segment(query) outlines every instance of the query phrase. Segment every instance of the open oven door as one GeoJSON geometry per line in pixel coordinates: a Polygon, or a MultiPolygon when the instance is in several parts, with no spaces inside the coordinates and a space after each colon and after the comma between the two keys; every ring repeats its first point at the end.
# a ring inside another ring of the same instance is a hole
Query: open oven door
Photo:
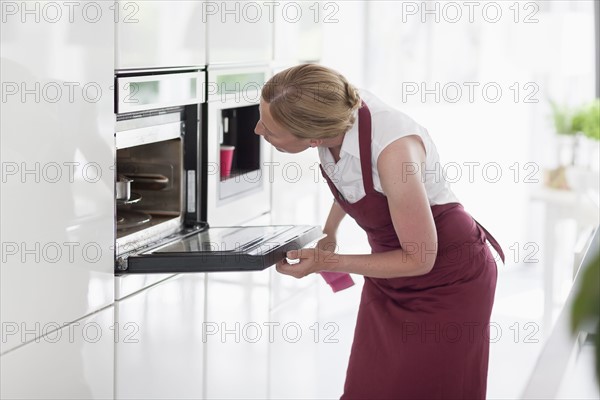
{"type": "Polygon", "coordinates": [[[324,236],[319,227],[303,225],[274,225],[272,226],[223,227],[206,227],[187,230],[170,236],[160,243],[123,255],[117,259],[115,270],[116,274],[131,273],[172,273],[197,272],[242,271],[263,270],[285,258],[287,251],[304,247],[324,236]]]}

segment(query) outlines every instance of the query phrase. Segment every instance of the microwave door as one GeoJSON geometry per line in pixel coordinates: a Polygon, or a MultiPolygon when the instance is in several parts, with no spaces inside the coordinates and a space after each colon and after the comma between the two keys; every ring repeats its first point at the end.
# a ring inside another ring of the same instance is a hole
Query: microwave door
{"type": "Polygon", "coordinates": [[[224,227],[212,227],[199,231],[184,233],[173,237],[167,242],[127,257],[126,268],[117,273],[174,273],[199,272],[244,271],[263,270],[285,258],[286,252],[290,250],[302,248],[323,237],[321,229],[315,226],[272,225],[272,226],[224,227]]]}

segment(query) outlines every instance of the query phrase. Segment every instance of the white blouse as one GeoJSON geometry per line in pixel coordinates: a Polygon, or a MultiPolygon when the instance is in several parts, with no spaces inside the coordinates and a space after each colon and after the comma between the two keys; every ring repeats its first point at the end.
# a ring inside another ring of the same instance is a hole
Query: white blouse
{"type": "MultiPolygon", "coordinates": [[[[418,135],[424,143],[426,154],[425,165],[418,165],[406,164],[403,174],[421,174],[423,180],[430,205],[439,205],[458,201],[449,184],[443,175],[437,150],[426,129],[402,112],[387,105],[371,93],[365,90],[359,90],[360,96],[370,109],[372,123],[371,162],[374,186],[376,191],[385,194],[382,189],[377,167],[378,157],[386,146],[398,139],[410,135],[418,135]]],[[[365,196],[362,178],[359,150],[358,119],[358,111],[356,111],[356,118],[353,126],[345,135],[340,152],[340,159],[336,164],[332,155],[327,147],[318,147],[319,159],[325,171],[340,192],[349,203],[353,203],[365,196]]]]}

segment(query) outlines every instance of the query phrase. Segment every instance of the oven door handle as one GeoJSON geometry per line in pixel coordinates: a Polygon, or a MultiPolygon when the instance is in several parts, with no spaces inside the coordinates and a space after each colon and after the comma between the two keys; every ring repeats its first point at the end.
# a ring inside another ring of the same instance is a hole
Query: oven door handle
{"type": "Polygon", "coordinates": [[[204,71],[195,71],[153,75],[131,76],[116,76],[116,114],[144,111],[154,109],[180,106],[201,103],[205,101],[206,79],[204,71]]]}

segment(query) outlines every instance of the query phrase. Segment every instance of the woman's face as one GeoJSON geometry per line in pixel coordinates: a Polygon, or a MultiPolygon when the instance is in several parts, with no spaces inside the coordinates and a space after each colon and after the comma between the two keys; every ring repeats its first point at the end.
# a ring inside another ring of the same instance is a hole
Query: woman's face
{"type": "Polygon", "coordinates": [[[305,150],[311,146],[311,139],[297,137],[289,131],[278,124],[273,119],[270,112],[270,105],[261,98],[259,107],[260,119],[255,128],[255,133],[261,136],[279,151],[289,153],[298,153],[305,150]]]}

